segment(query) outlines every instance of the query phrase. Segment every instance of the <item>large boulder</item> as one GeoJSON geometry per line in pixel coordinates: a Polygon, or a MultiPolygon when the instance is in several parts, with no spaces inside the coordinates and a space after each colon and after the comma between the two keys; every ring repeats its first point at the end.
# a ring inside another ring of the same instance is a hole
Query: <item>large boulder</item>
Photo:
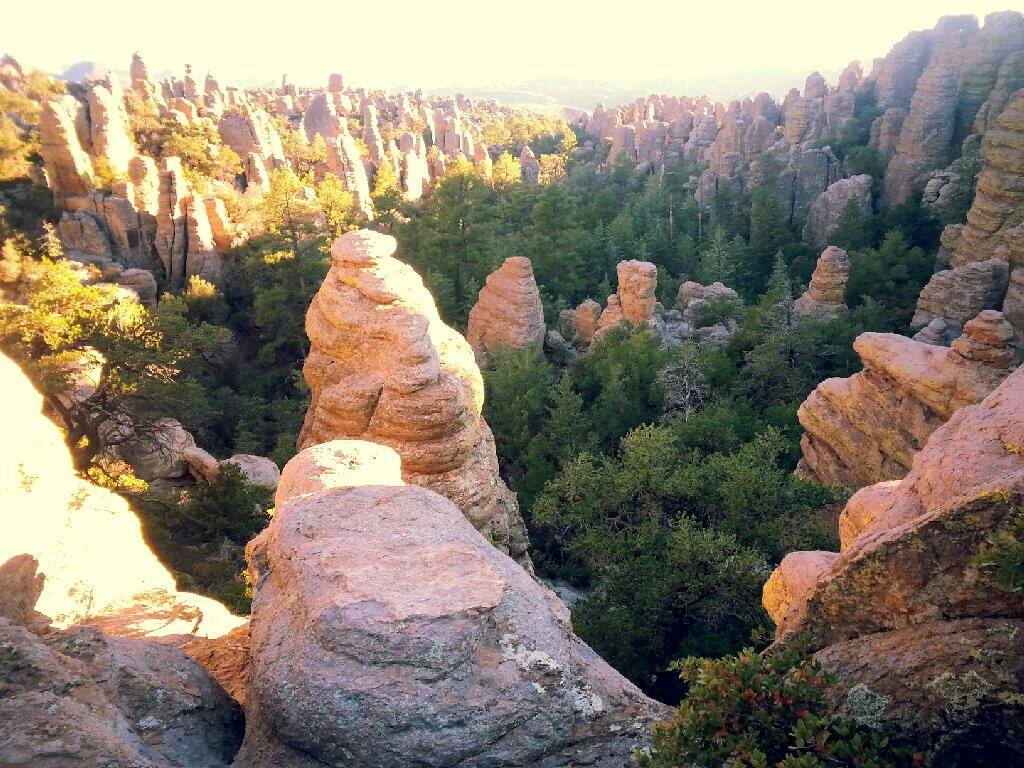
{"type": "Polygon", "coordinates": [[[246,737],[235,764],[239,768],[345,765],[387,768],[430,765],[547,766],[583,765],[620,768],[644,742],[653,719],[668,715],[668,709],[648,699],[573,635],[565,606],[518,565],[489,544],[450,501],[423,487],[403,486],[395,455],[379,470],[362,465],[379,457],[383,446],[349,441],[324,444],[315,460],[297,457],[299,474],[314,484],[292,485],[292,462],[285,468],[282,486],[299,492],[294,496],[280,493],[273,522],[247,548],[254,588],[246,737]],[[314,479],[317,470],[331,477],[320,484],[314,479]]]}
{"type": "Polygon", "coordinates": [[[489,275],[468,318],[467,340],[472,347],[481,368],[487,368],[491,357],[502,347],[513,349],[528,349],[539,355],[543,348],[545,329],[543,310],[538,287],[534,278],[531,262],[526,257],[508,257],[498,269],[489,275]]]}
{"type": "Polygon", "coordinates": [[[866,219],[872,214],[872,177],[866,173],[834,181],[814,201],[809,208],[802,238],[812,246],[823,248],[830,244],[830,239],[846,216],[852,215],[866,219]]]}
{"type": "Polygon", "coordinates": [[[527,536],[514,495],[499,477],[493,436],[482,416],[483,382],[471,348],[464,338],[441,321],[430,293],[412,268],[392,257],[397,245],[392,237],[361,229],[339,237],[331,247],[333,265],[312,303],[305,321],[312,348],[303,368],[311,390],[311,401],[299,439],[300,449],[338,438],[364,438],[393,447],[401,456],[405,481],[429,488],[452,500],[491,541],[524,563],[529,563],[527,536]]]}
{"type": "Polygon", "coordinates": [[[950,347],[935,346],[894,334],[864,333],[855,340],[854,347],[863,362],[864,370],[848,378],[833,378],[822,381],[800,407],[797,414],[805,432],[801,440],[802,456],[796,472],[808,479],[825,484],[858,487],[886,480],[901,479],[909,469],[914,454],[923,447],[930,435],[960,408],[982,401],[1013,369],[1012,329],[999,312],[986,311],[967,324],[964,334],[950,347]]]}

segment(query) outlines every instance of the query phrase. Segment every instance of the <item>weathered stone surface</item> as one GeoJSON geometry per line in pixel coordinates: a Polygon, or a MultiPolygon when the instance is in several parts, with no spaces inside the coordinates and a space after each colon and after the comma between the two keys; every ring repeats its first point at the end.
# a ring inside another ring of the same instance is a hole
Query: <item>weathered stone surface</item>
{"type": "Polygon", "coordinates": [[[814,316],[827,319],[835,317],[847,310],[845,298],[850,269],[850,259],[845,251],[835,246],[828,246],[818,258],[808,289],[794,302],[793,311],[797,316],[814,316]]]}
{"type": "Polygon", "coordinates": [[[538,354],[543,350],[545,327],[542,304],[530,261],[524,257],[508,257],[499,268],[488,276],[468,319],[467,338],[482,369],[487,367],[491,357],[502,347],[513,349],[529,349],[538,354]]]}
{"type": "Polygon", "coordinates": [[[839,557],[838,553],[823,551],[800,551],[787,554],[780,563],[763,587],[762,604],[768,614],[773,617],[785,616],[792,604],[801,601],[805,601],[823,575],[830,569],[839,557]]]}
{"type": "Polygon", "coordinates": [[[211,225],[207,213],[207,207],[203,199],[194,194],[185,199],[186,233],[187,241],[185,259],[185,277],[197,276],[213,284],[220,283],[224,266],[222,257],[217,250],[211,225]]]}
{"type": "Polygon", "coordinates": [[[65,250],[70,258],[91,261],[108,261],[112,259],[112,251],[108,238],[94,216],[84,212],[72,212],[64,211],[58,224],[58,231],[65,250]]]}
{"type": "MultiPolygon", "coordinates": [[[[372,485],[332,488],[281,500],[270,526],[250,544],[247,552],[255,585],[245,741],[235,764],[239,768],[347,763],[384,768],[421,765],[555,766],[566,765],[622,766],[644,741],[653,718],[667,715],[667,708],[648,700],[572,634],[565,606],[516,564],[488,544],[449,501],[423,487],[372,485]]],[[[379,477],[391,485],[401,482],[396,466],[391,477],[354,468],[352,478],[379,477]]]]}
{"type": "Polygon", "coordinates": [[[539,182],[540,168],[539,161],[531,148],[527,145],[522,150],[519,157],[521,177],[524,184],[536,186],[539,182]]]}
{"type": "Polygon", "coordinates": [[[952,158],[958,104],[956,67],[942,61],[927,68],[920,78],[907,116],[903,123],[895,154],[888,164],[884,178],[882,203],[890,207],[905,202],[913,192],[922,190],[928,172],[948,165],[952,158]]]}
{"type": "Polygon", "coordinates": [[[968,619],[955,621],[938,621],[895,631],[874,633],[828,646],[815,656],[825,669],[840,681],[829,692],[831,706],[864,725],[907,735],[911,743],[932,750],[935,764],[966,765],[1013,765],[1024,759],[1019,739],[1007,738],[1008,728],[1019,728],[1020,713],[1006,704],[1023,695],[1024,623],[1017,619],[968,619]]]}
{"type": "Polygon", "coordinates": [[[226,768],[238,749],[243,727],[241,712],[214,680],[178,649],[151,641],[105,636],[93,628],[76,628],[33,633],[30,629],[0,617],[0,675],[5,683],[0,701],[0,765],[40,768],[92,768],[99,765],[147,768],[226,768]]]}
{"type": "Polygon", "coordinates": [[[83,145],[75,123],[83,120],[84,107],[73,96],[63,96],[48,100],[43,104],[39,122],[40,152],[43,158],[47,180],[57,205],[62,205],[66,197],[88,195],[94,191],[92,161],[83,145]]]}
{"type": "Polygon", "coordinates": [[[123,94],[115,78],[110,85],[95,84],[87,92],[91,143],[91,153],[94,158],[102,158],[113,173],[124,176],[128,172],[130,161],[137,153],[129,132],[128,115],[124,103],[123,94]]]}
{"type": "Polygon", "coordinates": [[[773,615],[782,637],[798,631],[809,632],[819,647],[876,632],[897,630],[936,620],[1024,616],[1024,605],[1012,592],[1000,590],[970,563],[987,537],[1012,515],[1024,495],[1024,459],[1013,447],[1024,443],[1024,371],[1021,367],[980,403],[959,409],[914,458],[912,471],[896,485],[888,484],[879,492],[858,494],[854,514],[843,513],[848,526],[844,549],[804,599],[791,602],[783,612],[773,615]]]}
{"type": "Polygon", "coordinates": [[[58,428],[42,415],[42,398],[10,360],[0,355],[0,379],[4,393],[4,423],[17,440],[0,441],[0,525],[5,533],[0,539],[0,565],[16,555],[31,555],[45,579],[36,608],[60,628],[83,622],[100,625],[109,633],[122,635],[221,634],[241,622],[213,600],[176,591],[174,580],[144,543],[138,519],[122,497],[84,481],[75,474],[69,454],[58,428]]]}
{"type": "Polygon", "coordinates": [[[157,301],[157,284],[152,272],[144,269],[131,268],[121,271],[117,278],[117,283],[133,291],[141,303],[151,308],[155,306],[157,301]]]}
{"type": "Polygon", "coordinates": [[[277,488],[281,475],[280,470],[274,461],[266,457],[248,454],[235,454],[220,464],[230,464],[236,466],[249,483],[273,489],[277,488]]]}
{"type": "Polygon", "coordinates": [[[981,311],[1001,307],[1010,276],[1007,262],[994,258],[983,261],[976,261],[935,273],[920,293],[915,313],[911,323],[912,328],[922,328],[937,318],[942,319],[951,328],[958,329],[981,311]]]}
{"type": "Polygon", "coordinates": [[[963,337],[951,348],[934,346],[893,334],[865,333],[853,343],[864,364],[864,370],[849,378],[834,378],[823,381],[798,409],[798,416],[805,431],[801,441],[803,456],[796,471],[802,476],[826,484],[858,487],[885,480],[900,479],[909,469],[913,455],[923,447],[928,437],[958,409],[981,401],[1012,371],[1012,329],[999,312],[984,312],[966,326],[963,337]]]}
{"type": "Polygon", "coordinates": [[[217,197],[207,196],[202,199],[206,210],[206,216],[209,222],[212,237],[215,248],[221,252],[229,250],[233,243],[233,228],[223,200],[217,197]]]}
{"type": "Polygon", "coordinates": [[[835,181],[813,201],[808,211],[806,223],[803,230],[803,239],[813,246],[825,248],[844,216],[851,215],[867,218],[872,214],[872,177],[867,173],[835,181]]]}
{"type": "Polygon", "coordinates": [[[248,105],[241,105],[224,112],[216,126],[223,142],[234,150],[244,162],[250,155],[257,154],[266,162],[276,165],[286,162],[281,138],[269,116],[264,110],[248,105]]]}
{"type": "Polygon", "coordinates": [[[332,246],[333,266],[312,303],[305,322],[312,346],[303,371],[313,393],[299,441],[300,449],[342,437],[369,439],[392,447],[401,455],[405,481],[433,489],[455,502],[471,522],[496,545],[528,564],[526,532],[514,496],[498,475],[493,437],[481,415],[484,386],[470,346],[460,335],[442,322],[429,293],[414,270],[391,256],[396,246],[393,238],[363,229],[338,238],[332,246]]]}
{"type": "Polygon", "coordinates": [[[581,344],[589,344],[593,339],[598,327],[601,315],[601,307],[597,302],[591,299],[585,299],[574,312],[574,325],[575,329],[574,342],[581,344]]]}
{"type": "Polygon", "coordinates": [[[186,276],[185,271],[187,246],[186,205],[189,195],[188,184],[182,171],[180,158],[170,157],[164,159],[164,166],[159,175],[159,192],[158,213],[156,217],[155,249],[163,264],[166,280],[174,291],[183,285],[186,276]]]}
{"type": "Polygon", "coordinates": [[[653,315],[657,301],[655,296],[657,281],[657,268],[652,262],[629,260],[617,263],[618,293],[624,318],[636,324],[647,323],[653,315]]]}
{"type": "Polygon", "coordinates": [[[332,172],[341,179],[347,189],[353,193],[358,207],[367,219],[372,220],[374,216],[373,206],[367,174],[353,139],[346,129],[336,138],[327,141],[328,164],[332,172]]]}
{"type": "Polygon", "coordinates": [[[1019,515],[1024,498],[1024,459],[1017,447],[1024,442],[1024,368],[1018,368],[980,403],[961,408],[929,438],[906,478],[861,489],[849,502],[840,519],[842,550],[826,567],[799,572],[786,562],[817,561],[820,553],[790,553],[765,587],[764,603],[778,626],[777,643],[798,635],[809,640],[825,667],[839,676],[832,703],[850,715],[871,717],[950,757],[974,755],[1012,764],[1021,760],[1021,745],[1015,735],[1023,725],[1021,660],[1024,656],[1024,603],[1017,594],[1000,586],[973,562],[989,537],[1019,515]],[[811,570],[820,572],[810,589],[806,577],[811,570]]]}

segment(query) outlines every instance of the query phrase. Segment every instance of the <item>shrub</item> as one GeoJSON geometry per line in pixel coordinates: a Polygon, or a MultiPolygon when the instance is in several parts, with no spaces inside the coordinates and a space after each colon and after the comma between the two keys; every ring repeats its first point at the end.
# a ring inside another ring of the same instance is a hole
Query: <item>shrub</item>
{"type": "Polygon", "coordinates": [[[825,693],[834,680],[799,647],[759,654],[750,649],[719,659],[688,658],[675,665],[689,690],[672,721],[655,727],[652,753],[637,755],[641,768],[675,768],[685,766],[749,768],[812,768],[842,766],[871,768],[911,765],[917,760],[907,750],[894,745],[886,732],[851,722],[828,711],[825,693]]]}

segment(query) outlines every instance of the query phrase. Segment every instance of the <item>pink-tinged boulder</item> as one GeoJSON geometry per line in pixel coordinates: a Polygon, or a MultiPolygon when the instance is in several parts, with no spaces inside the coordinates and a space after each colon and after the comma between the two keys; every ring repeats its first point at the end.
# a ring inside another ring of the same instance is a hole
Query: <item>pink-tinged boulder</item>
{"type": "Polygon", "coordinates": [[[229,464],[238,468],[244,478],[251,484],[271,489],[276,489],[281,477],[280,469],[274,461],[267,457],[248,454],[236,454],[220,463],[222,467],[229,464]]]}
{"type": "Polygon", "coordinates": [[[384,484],[330,487],[280,498],[272,524],[247,547],[254,589],[245,740],[234,765],[240,768],[261,768],[350,763],[372,768],[399,768],[426,765],[550,766],[573,765],[619,768],[645,743],[652,720],[668,715],[668,708],[646,698],[573,635],[565,605],[509,558],[491,546],[450,501],[424,487],[404,486],[393,462],[391,473],[348,467],[347,461],[376,457],[377,449],[341,450],[347,465],[333,471],[321,456],[313,464],[339,477],[380,479],[384,484]]]}
{"type": "Polygon", "coordinates": [[[312,399],[299,439],[300,449],[340,438],[366,439],[393,447],[401,456],[405,481],[430,488],[453,501],[494,544],[528,565],[527,538],[515,497],[499,477],[493,437],[481,414],[484,386],[471,348],[463,337],[440,321],[433,299],[414,270],[391,256],[397,247],[394,238],[364,229],[338,237],[331,247],[333,265],[311,305],[305,321],[312,348],[303,368],[312,399]]]}
{"type": "Polygon", "coordinates": [[[785,631],[783,621],[790,607],[795,603],[805,600],[825,573],[830,569],[839,557],[838,553],[823,551],[799,551],[787,554],[780,563],[763,587],[762,604],[768,614],[775,619],[780,631],[785,631]]]}
{"type": "Polygon", "coordinates": [[[799,408],[798,416],[805,431],[801,441],[803,456],[796,471],[805,478],[825,484],[858,487],[905,476],[914,454],[922,448],[932,433],[962,407],[980,402],[1013,370],[1012,329],[998,312],[988,311],[966,325],[964,335],[949,348],[919,342],[894,334],[864,333],[853,343],[864,364],[864,370],[848,378],[834,378],[823,381],[799,408]]]}
{"type": "Polygon", "coordinates": [[[153,273],[144,269],[130,268],[120,272],[116,279],[118,284],[134,292],[141,303],[150,308],[155,307],[157,302],[157,284],[153,273]]]}
{"type": "Polygon", "coordinates": [[[618,263],[616,268],[618,281],[618,294],[624,318],[636,324],[643,324],[651,321],[657,302],[655,295],[657,282],[657,268],[653,263],[635,260],[629,260],[618,263]]]}
{"type": "Polygon", "coordinates": [[[542,306],[538,287],[534,278],[531,262],[526,257],[508,257],[498,269],[487,277],[486,283],[469,315],[467,337],[481,368],[489,366],[491,356],[503,347],[511,349],[528,349],[539,355],[543,349],[545,326],[542,306]]]}
{"type": "Polygon", "coordinates": [[[1009,266],[1005,261],[997,258],[990,258],[983,261],[975,261],[935,273],[919,294],[916,310],[911,322],[911,329],[922,328],[936,319],[941,319],[951,329],[959,330],[964,324],[984,310],[999,308],[1003,302],[1009,281],[1009,266]]]}
{"type": "Polygon", "coordinates": [[[818,258],[808,289],[794,302],[793,311],[797,316],[813,316],[825,319],[834,318],[847,310],[845,295],[850,271],[850,261],[846,252],[835,246],[828,246],[818,258]]]}

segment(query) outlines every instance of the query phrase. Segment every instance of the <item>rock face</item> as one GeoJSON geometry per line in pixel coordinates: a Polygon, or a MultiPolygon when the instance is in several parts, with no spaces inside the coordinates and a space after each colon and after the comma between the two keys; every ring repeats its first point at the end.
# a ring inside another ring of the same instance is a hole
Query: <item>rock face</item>
{"type": "Polygon", "coordinates": [[[983,261],[977,261],[935,273],[920,293],[915,313],[911,323],[912,328],[921,328],[939,318],[949,327],[959,331],[968,320],[984,310],[999,307],[1006,292],[1009,278],[1008,264],[1002,260],[993,258],[983,261]]]}
{"type": "Polygon", "coordinates": [[[59,627],[87,623],[117,635],[222,634],[242,622],[213,600],[176,591],[174,579],[143,542],[138,519],[123,498],[78,478],[58,428],[42,415],[42,398],[10,360],[0,355],[0,380],[5,394],[4,409],[5,422],[18,438],[0,443],[0,522],[5,534],[0,539],[0,565],[17,555],[31,555],[44,579],[36,608],[59,627]]]}
{"type": "Polygon", "coordinates": [[[539,184],[540,168],[539,160],[529,146],[524,146],[519,158],[522,183],[533,186],[539,184]]]}
{"type": "MultiPolygon", "coordinates": [[[[567,610],[558,599],[482,537],[447,499],[423,487],[403,486],[393,459],[390,472],[360,466],[362,458],[379,456],[380,446],[345,441],[320,445],[345,458],[345,464],[332,466],[324,456],[302,465],[302,473],[315,482],[295,497],[279,493],[277,512],[269,527],[246,550],[255,586],[245,740],[235,764],[237,768],[288,767],[348,764],[385,768],[430,765],[548,766],[585,765],[620,768],[641,745],[653,718],[665,715],[668,709],[647,699],[571,633],[567,610]],[[332,474],[330,482],[316,484],[312,466],[332,474]]],[[[281,489],[290,486],[291,464],[285,470],[281,489]]]]}
{"type": "Polygon", "coordinates": [[[531,262],[526,257],[508,257],[498,269],[489,275],[468,318],[467,340],[472,347],[479,366],[486,369],[490,358],[501,346],[513,349],[529,349],[538,354],[542,353],[545,331],[545,325],[539,290],[533,275],[531,262]]]}
{"type": "Polygon", "coordinates": [[[82,106],[73,96],[64,96],[46,101],[43,105],[39,123],[40,149],[49,186],[53,192],[56,204],[61,206],[67,197],[87,195],[93,192],[93,168],[91,159],[84,148],[75,123],[82,122],[82,106]]]}
{"type": "Polygon", "coordinates": [[[967,324],[963,334],[950,348],[935,346],[894,334],[864,333],[853,343],[864,364],[864,370],[851,377],[827,379],[816,388],[798,410],[798,417],[805,431],[801,441],[803,455],[796,472],[822,484],[858,487],[903,477],[910,468],[913,455],[923,447],[930,435],[959,409],[981,401],[1013,370],[1012,329],[999,312],[986,311],[967,324]]]}
{"type": "Polygon", "coordinates": [[[593,339],[599,324],[601,313],[601,307],[597,302],[591,299],[585,299],[574,312],[574,342],[582,344],[589,344],[593,339]]]}
{"type": "Polygon", "coordinates": [[[0,616],[0,675],[4,683],[0,703],[0,765],[45,768],[89,768],[93,766],[144,766],[148,768],[222,768],[230,764],[240,742],[243,726],[241,712],[214,680],[177,648],[148,641],[106,636],[92,628],[78,627],[62,631],[37,631],[0,616]]]}
{"type": "Polygon", "coordinates": [[[401,456],[405,481],[430,488],[453,501],[474,525],[497,546],[528,565],[527,538],[514,495],[499,478],[493,436],[481,415],[484,386],[470,346],[459,334],[442,323],[430,294],[414,270],[391,256],[397,245],[392,237],[361,229],[338,238],[332,246],[333,266],[310,306],[305,323],[312,347],[303,369],[313,394],[299,440],[300,449],[338,438],[364,438],[393,447],[401,456]]]}
{"type": "Polygon", "coordinates": [[[845,298],[850,269],[850,261],[846,252],[836,246],[829,246],[822,253],[818,260],[807,290],[794,302],[793,310],[796,315],[821,317],[826,319],[835,317],[847,310],[845,298]]]}
{"type": "Polygon", "coordinates": [[[89,110],[90,136],[93,156],[103,158],[110,169],[115,173],[121,175],[127,174],[130,161],[136,154],[136,149],[129,135],[128,124],[128,116],[120,87],[115,79],[110,86],[98,84],[93,86],[87,94],[89,110]]]}
{"type": "Polygon", "coordinates": [[[657,268],[653,263],[635,260],[618,262],[616,270],[618,281],[618,294],[624,318],[636,324],[646,323],[652,318],[657,301],[655,296],[657,281],[657,268]]]}
{"type": "Polygon", "coordinates": [[[838,696],[872,698],[876,719],[912,734],[916,742],[934,745],[942,754],[983,754],[1001,764],[1015,764],[1024,757],[1020,741],[1014,735],[1024,724],[1024,713],[1019,703],[1024,687],[1021,665],[1024,648],[1024,604],[1018,594],[1002,588],[971,563],[989,536],[1013,519],[1024,501],[1024,460],[1016,446],[1024,444],[1024,368],[1019,368],[978,404],[962,407],[930,437],[903,480],[864,488],[853,497],[842,514],[843,545],[840,554],[794,553],[787,556],[766,586],[764,605],[778,625],[777,642],[784,642],[799,633],[807,637],[826,668],[839,674],[838,696]]]}
{"type": "Polygon", "coordinates": [[[809,210],[803,232],[803,239],[814,247],[825,248],[844,216],[849,215],[866,218],[872,214],[872,177],[867,173],[835,181],[813,201],[809,210]]]}

